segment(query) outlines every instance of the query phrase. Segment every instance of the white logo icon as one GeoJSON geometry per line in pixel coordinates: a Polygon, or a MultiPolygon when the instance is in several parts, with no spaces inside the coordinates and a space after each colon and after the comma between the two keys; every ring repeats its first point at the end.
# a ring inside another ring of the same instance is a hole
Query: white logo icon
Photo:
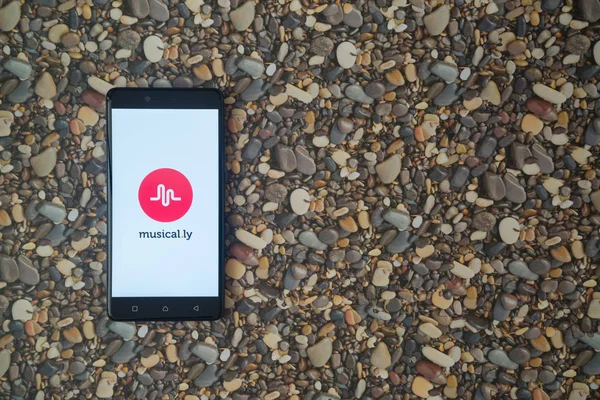
{"type": "Polygon", "coordinates": [[[174,190],[169,188],[167,191],[165,185],[159,184],[157,187],[157,193],[156,197],[151,197],[149,201],[161,201],[162,205],[165,207],[169,206],[171,201],[181,201],[181,197],[175,197],[174,190]]]}

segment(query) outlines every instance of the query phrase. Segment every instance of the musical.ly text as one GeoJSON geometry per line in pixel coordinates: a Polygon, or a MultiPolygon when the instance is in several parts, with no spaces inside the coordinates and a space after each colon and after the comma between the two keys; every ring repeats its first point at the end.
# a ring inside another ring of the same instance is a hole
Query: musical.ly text
{"type": "Polygon", "coordinates": [[[139,239],[181,239],[190,240],[192,236],[193,232],[185,230],[181,230],[177,229],[178,230],[169,231],[165,230],[159,231],[147,231],[139,232],[139,239]]]}

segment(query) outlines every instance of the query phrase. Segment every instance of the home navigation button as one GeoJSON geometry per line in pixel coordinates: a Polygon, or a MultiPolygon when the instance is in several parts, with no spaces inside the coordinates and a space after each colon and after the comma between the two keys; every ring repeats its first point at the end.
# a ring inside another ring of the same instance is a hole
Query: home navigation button
{"type": "Polygon", "coordinates": [[[167,306],[164,306],[162,309],[163,312],[168,312],[169,310],[167,306]]]}

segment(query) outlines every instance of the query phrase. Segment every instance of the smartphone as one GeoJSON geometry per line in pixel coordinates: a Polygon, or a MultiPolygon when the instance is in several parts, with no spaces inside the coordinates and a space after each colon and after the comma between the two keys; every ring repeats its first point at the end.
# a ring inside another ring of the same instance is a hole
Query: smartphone
{"type": "Polygon", "coordinates": [[[108,194],[108,315],[115,320],[216,320],[222,315],[224,295],[223,213],[224,209],[224,105],[222,93],[213,89],[169,89],[113,88],[107,94],[107,134],[109,171],[108,194]]]}

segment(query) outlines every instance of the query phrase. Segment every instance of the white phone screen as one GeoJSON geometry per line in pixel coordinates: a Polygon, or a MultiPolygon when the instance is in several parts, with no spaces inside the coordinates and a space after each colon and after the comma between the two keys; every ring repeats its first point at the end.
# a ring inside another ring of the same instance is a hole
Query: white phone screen
{"type": "Polygon", "coordinates": [[[112,121],[112,293],[112,297],[216,297],[219,293],[219,173],[219,148],[218,109],[126,109],[112,108],[112,121]]]}

